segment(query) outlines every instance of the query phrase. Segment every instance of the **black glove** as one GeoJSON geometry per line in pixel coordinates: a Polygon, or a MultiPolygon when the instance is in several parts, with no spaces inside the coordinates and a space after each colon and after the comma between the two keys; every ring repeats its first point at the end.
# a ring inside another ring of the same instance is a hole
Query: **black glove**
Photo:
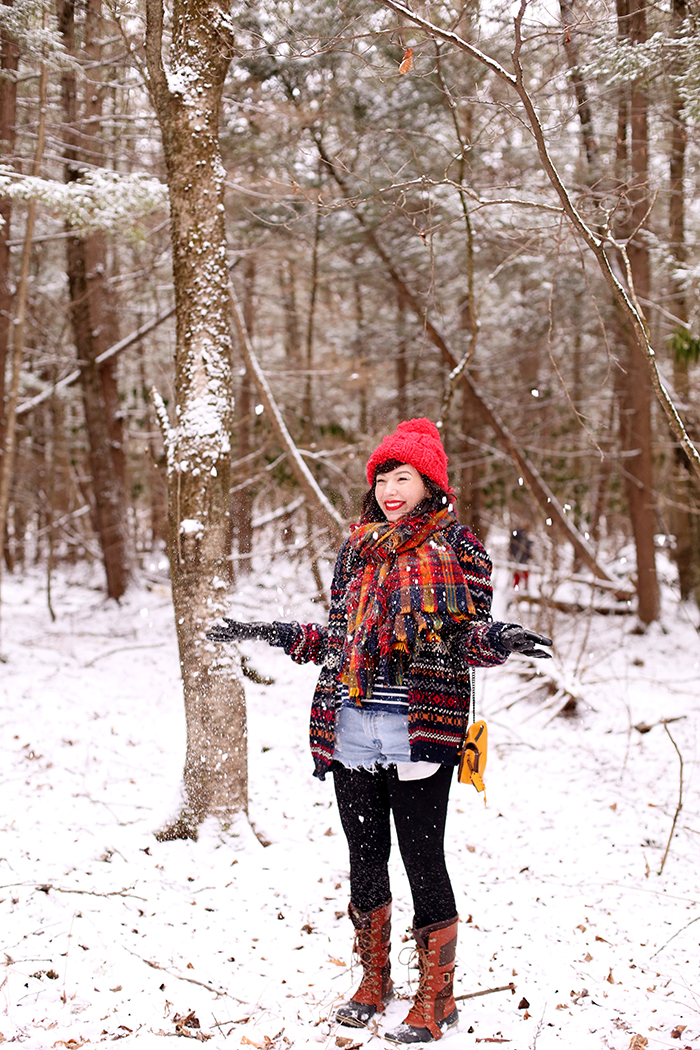
{"type": "Polygon", "coordinates": [[[252,623],[243,623],[224,617],[223,618],[227,626],[213,625],[206,633],[207,638],[216,642],[226,642],[253,639],[265,640],[272,645],[277,639],[277,630],[274,624],[260,622],[252,623]]]}
{"type": "Polygon", "coordinates": [[[539,645],[552,646],[552,640],[535,633],[515,624],[508,624],[501,629],[498,640],[505,649],[531,657],[544,658],[551,658],[551,654],[535,647],[539,645]]]}

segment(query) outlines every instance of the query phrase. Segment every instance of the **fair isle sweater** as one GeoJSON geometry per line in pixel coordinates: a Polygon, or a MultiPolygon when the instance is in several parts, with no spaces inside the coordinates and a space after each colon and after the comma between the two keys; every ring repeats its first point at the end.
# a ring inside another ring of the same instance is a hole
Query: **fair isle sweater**
{"type": "MultiPolygon", "coordinates": [[[[465,526],[455,522],[443,529],[443,536],[452,547],[460,563],[475,606],[475,619],[456,626],[437,642],[421,638],[410,655],[403,682],[408,689],[408,717],[411,760],[453,765],[457,762],[468,716],[470,699],[469,666],[494,666],[504,663],[510,653],[498,641],[499,630],[505,625],[490,621],[492,563],[481,543],[465,526]]],[[[347,627],[346,590],[354,574],[362,571],[364,562],[346,540],[337,555],[331,591],[328,625],[275,622],[278,638],[277,643],[297,663],[313,662],[322,666],[312,703],[310,725],[310,743],[315,765],[314,775],[323,780],[333,760],[336,710],[340,703],[339,667],[347,627]]]]}

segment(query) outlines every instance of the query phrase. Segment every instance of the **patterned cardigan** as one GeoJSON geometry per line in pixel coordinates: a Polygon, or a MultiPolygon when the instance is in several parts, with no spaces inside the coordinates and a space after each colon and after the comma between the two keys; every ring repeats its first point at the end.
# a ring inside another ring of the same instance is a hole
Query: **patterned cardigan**
{"type": "MultiPolygon", "coordinates": [[[[422,760],[450,765],[456,765],[468,715],[470,698],[469,666],[492,666],[504,663],[510,653],[499,644],[498,635],[504,624],[491,622],[490,613],[492,594],[491,576],[492,563],[481,543],[465,526],[455,522],[441,530],[461,564],[476,610],[476,618],[457,627],[441,642],[432,642],[422,639],[411,655],[404,680],[409,696],[409,738],[412,762],[422,760]]],[[[278,644],[297,663],[313,662],[322,665],[311,708],[310,740],[315,766],[314,775],[323,780],[331,764],[334,750],[335,714],[339,701],[338,671],[347,627],[346,592],[352,576],[363,568],[363,561],[346,539],[338,554],[332,583],[328,625],[275,622],[278,644]]]]}

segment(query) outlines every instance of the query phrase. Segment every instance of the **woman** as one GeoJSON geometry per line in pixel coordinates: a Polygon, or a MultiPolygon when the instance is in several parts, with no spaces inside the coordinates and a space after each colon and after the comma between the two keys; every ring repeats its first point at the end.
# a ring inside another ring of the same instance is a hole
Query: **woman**
{"type": "Polygon", "coordinates": [[[385,1037],[399,1045],[436,1040],[459,1020],[453,990],[458,915],[444,856],[444,830],[450,785],[466,727],[470,700],[469,667],[503,664],[512,650],[542,658],[550,655],[534,646],[552,642],[516,625],[491,622],[491,561],[478,540],[454,515],[445,454],[436,425],[423,418],[405,421],[373,451],[366,468],[370,488],[364,497],[361,520],[341,546],[334,569],[328,625],[294,623],[242,624],[226,619],[227,627],[214,627],[207,636],[217,642],[256,637],[282,647],[298,663],[311,661],[323,665],[312,703],[310,735],[317,777],[333,772],[337,803],[350,854],[350,914],[364,978],[352,998],[336,1011],[337,1020],[347,1026],[364,1026],[392,997],[389,956],[391,903],[388,869],[391,812],[412,893],[420,978],[418,992],[405,1021],[385,1037]]]}

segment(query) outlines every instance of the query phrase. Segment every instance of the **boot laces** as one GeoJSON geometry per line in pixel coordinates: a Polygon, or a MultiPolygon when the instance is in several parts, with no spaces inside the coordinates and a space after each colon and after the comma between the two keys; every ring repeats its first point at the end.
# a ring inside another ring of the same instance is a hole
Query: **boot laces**
{"type": "Polygon", "coordinates": [[[428,949],[422,949],[417,947],[411,957],[411,961],[417,956],[419,975],[419,983],[417,992],[416,992],[412,1009],[424,1016],[426,1012],[425,1008],[430,998],[429,978],[430,970],[428,949]]]}

